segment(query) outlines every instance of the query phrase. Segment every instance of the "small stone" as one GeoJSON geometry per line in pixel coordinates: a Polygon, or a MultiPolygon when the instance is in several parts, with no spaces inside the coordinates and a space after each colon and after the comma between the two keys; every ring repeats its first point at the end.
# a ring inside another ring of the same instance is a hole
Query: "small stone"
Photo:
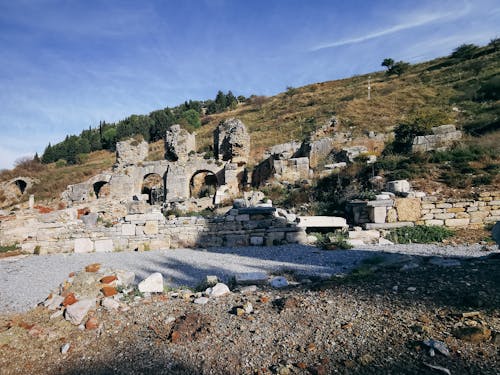
{"type": "Polygon", "coordinates": [[[126,287],[134,283],[135,277],[135,273],[131,271],[117,270],[115,272],[117,279],[117,285],[120,286],[124,286],[126,287]]]}
{"type": "Polygon", "coordinates": [[[101,303],[102,306],[108,310],[118,310],[120,306],[120,303],[112,298],[104,298],[101,303]]]}
{"type": "Polygon", "coordinates": [[[457,328],[454,333],[454,336],[462,340],[468,341],[473,343],[477,343],[491,339],[491,330],[483,326],[478,326],[476,327],[465,327],[457,328]]]}
{"type": "Polygon", "coordinates": [[[246,302],[243,306],[243,311],[244,309],[245,314],[251,314],[253,311],[253,306],[250,302],[246,302]]]}
{"type": "Polygon", "coordinates": [[[93,330],[98,328],[99,324],[98,319],[94,317],[90,317],[85,324],[85,329],[88,330],[93,330]]]}
{"type": "Polygon", "coordinates": [[[99,263],[94,263],[89,265],[88,264],[85,268],[85,271],[88,272],[94,273],[100,270],[101,264],[99,263]]]}
{"type": "Polygon", "coordinates": [[[283,288],[288,286],[289,284],[286,278],[282,276],[276,276],[270,281],[270,285],[274,288],[283,288]]]}
{"type": "Polygon", "coordinates": [[[210,288],[207,288],[206,293],[209,297],[219,297],[224,295],[230,293],[230,291],[227,285],[223,283],[217,283],[214,287],[210,288]]]}
{"type": "Polygon", "coordinates": [[[59,317],[63,315],[63,310],[58,310],[52,314],[49,319],[54,319],[59,317]]]}
{"type": "Polygon", "coordinates": [[[359,359],[360,364],[363,364],[361,365],[366,366],[372,362],[373,362],[374,358],[369,354],[364,354],[366,355],[362,355],[359,359]]]}
{"type": "Polygon", "coordinates": [[[197,298],[193,301],[194,303],[199,305],[203,305],[207,303],[208,303],[209,299],[210,298],[204,297],[200,297],[198,298],[197,298]]]}
{"type": "Polygon", "coordinates": [[[265,296],[261,296],[263,297],[259,297],[261,298],[259,299],[261,303],[268,303],[269,301],[269,297],[265,296]]]}
{"type": "Polygon", "coordinates": [[[214,285],[218,283],[218,277],[214,275],[207,275],[206,278],[206,283],[209,285],[214,285]]]}
{"type": "Polygon", "coordinates": [[[240,288],[240,293],[243,294],[248,294],[255,293],[257,290],[257,286],[255,285],[249,285],[251,286],[247,286],[240,288]]]}
{"type": "Polygon", "coordinates": [[[101,279],[100,282],[104,284],[109,284],[118,279],[117,278],[115,275],[109,275],[111,276],[106,276],[101,279]]]}
{"type": "Polygon", "coordinates": [[[307,366],[304,362],[300,362],[295,365],[298,367],[298,368],[303,370],[307,368],[307,366]]]}
{"type": "Polygon", "coordinates": [[[75,293],[68,293],[65,297],[62,303],[62,305],[66,307],[73,304],[77,302],[77,300],[74,294],[75,293]]]}
{"type": "Polygon", "coordinates": [[[60,352],[61,350],[61,354],[65,354],[69,351],[70,347],[70,343],[66,343],[61,347],[60,352]]]}
{"type": "Polygon", "coordinates": [[[236,274],[235,279],[238,284],[263,284],[267,282],[268,277],[266,273],[264,272],[249,272],[245,273],[236,274]]]}
{"type": "Polygon", "coordinates": [[[236,307],[234,310],[235,314],[238,316],[243,316],[245,314],[245,310],[244,309],[240,307],[236,307]]]}
{"type": "Polygon", "coordinates": [[[416,287],[408,287],[407,289],[408,291],[412,292],[416,291],[416,287]]]}
{"type": "Polygon", "coordinates": [[[48,308],[50,310],[54,310],[58,309],[63,302],[64,301],[64,297],[57,295],[53,295],[52,297],[48,299],[44,302],[44,306],[48,308]]]}
{"type": "Polygon", "coordinates": [[[104,286],[101,290],[105,297],[110,297],[117,294],[118,293],[115,287],[109,286],[104,286]]]}
{"type": "Polygon", "coordinates": [[[395,293],[396,292],[399,290],[399,287],[400,286],[396,285],[392,287],[392,289],[395,293]]]}
{"type": "Polygon", "coordinates": [[[82,321],[85,316],[92,306],[93,307],[95,304],[95,300],[91,299],[83,299],[67,307],[65,313],[65,318],[73,324],[78,326],[82,321]]]}
{"type": "Polygon", "coordinates": [[[424,342],[422,343],[431,349],[429,351],[431,356],[433,356],[434,350],[436,350],[440,353],[447,357],[451,356],[450,355],[448,348],[447,348],[445,343],[441,341],[430,339],[422,341],[424,342]]]}
{"type": "Polygon", "coordinates": [[[163,283],[163,277],[161,273],[156,272],[152,274],[145,279],[139,283],[138,287],[139,291],[143,293],[147,292],[152,293],[159,293],[163,292],[164,288],[163,283]]]}

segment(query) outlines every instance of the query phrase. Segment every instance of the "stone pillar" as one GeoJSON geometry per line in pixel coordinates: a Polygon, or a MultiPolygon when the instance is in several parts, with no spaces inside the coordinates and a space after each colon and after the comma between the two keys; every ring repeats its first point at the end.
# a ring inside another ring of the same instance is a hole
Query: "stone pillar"
{"type": "Polygon", "coordinates": [[[34,207],[34,205],[35,199],[34,201],[34,196],[32,193],[29,197],[29,208],[31,211],[34,207]]]}

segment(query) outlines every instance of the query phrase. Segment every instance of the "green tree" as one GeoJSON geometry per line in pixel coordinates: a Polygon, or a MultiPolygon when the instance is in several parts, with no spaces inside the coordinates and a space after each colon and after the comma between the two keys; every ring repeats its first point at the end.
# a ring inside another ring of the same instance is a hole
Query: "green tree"
{"type": "Polygon", "coordinates": [[[165,109],[152,112],[149,115],[152,121],[150,128],[150,141],[156,141],[162,139],[165,135],[167,129],[175,122],[175,118],[173,114],[169,108],[165,108],[165,109]]]}
{"type": "Polygon", "coordinates": [[[385,67],[389,70],[390,69],[394,66],[395,62],[392,58],[385,58],[381,64],[381,66],[385,67]]]}
{"type": "Polygon", "coordinates": [[[198,129],[201,125],[200,117],[198,112],[192,109],[191,109],[184,112],[181,117],[181,121],[180,122],[188,125],[194,128],[194,129],[198,129]]]}
{"type": "Polygon", "coordinates": [[[42,155],[42,163],[46,164],[51,163],[55,161],[53,149],[50,142],[49,143],[46,147],[42,155]]]}
{"type": "Polygon", "coordinates": [[[117,135],[117,128],[113,126],[114,127],[109,127],[103,131],[102,136],[102,140],[104,150],[105,149],[114,151],[116,149],[117,135]]]}
{"type": "Polygon", "coordinates": [[[477,52],[478,52],[480,48],[476,45],[472,44],[463,44],[456,48],[455,48],[451,55],[452,58],[462,61],[464,60],[468,60],[474,57],[477,52]]]}
{"type": "Polygon", "coordinates": [[[410,64],[406,62],[400,61],[395,63],[387,70],[386,74],[391,75],[396,74],[398,77],[405,73],[409,68],[410,66],[410,64]]]}

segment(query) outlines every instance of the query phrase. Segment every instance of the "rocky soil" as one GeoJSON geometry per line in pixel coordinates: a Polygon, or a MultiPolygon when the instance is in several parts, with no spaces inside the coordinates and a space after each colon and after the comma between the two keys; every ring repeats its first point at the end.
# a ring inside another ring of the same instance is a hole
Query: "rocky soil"
{"type": "Polygon", "coordinates": [[[500,372],[500,258],[497,253],[487,256],[460,260],[420,256],[384,256],[374,253],[349,274],[328,279],[305,278],[294,273],[283,273],[290,285],[275,289],[268,283],[251,287],[228,282],[231,292],[217,297],[200,285],[199,292],[185,289],[167,290],[161,293],[141,293],[135,288],[117,285],[116,274],[97,265],[70,275],[56,292],[66,300],[53,311],[42,305],[23,314],[5,315],[0,318],[0,373],[5,374],[154,373],[177,374],[321,374],[339,373],[358,374],[496,374],[500,372]],[[80,322],[65,319],[72,304],[82,294],[96,296],[96,301],[80,322]]]}

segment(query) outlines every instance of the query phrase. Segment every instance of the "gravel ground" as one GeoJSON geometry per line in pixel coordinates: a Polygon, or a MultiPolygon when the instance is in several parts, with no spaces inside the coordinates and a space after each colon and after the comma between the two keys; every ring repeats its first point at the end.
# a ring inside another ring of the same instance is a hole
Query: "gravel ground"
{"type": "Polygon", "coordinates": [[[474,257],[488,255],[480,245],[461,246],[415,245],[368,246],[362,249],[326,251],[311,246],[293,245],[266,247],[255,247],[163,250],[144,252],[97,253],[85,254],[57,254],[42,256],[25,256],[0,259],[0,313],[24,312],[34,307],[40,302],[65,279],[70,272],[78,271],[88,264],[97,262],[108,268],[129,270],[135,272],[137,282],[154,272],[161,272],[170,286],[194,286],[203,281],[206,275],[215,275],[225,282],[232,276],[239,273],[262,271],[270,273],[281,271],[289,271],[297,274],[327,277],[336,274],[347,272],[357,266],[363,259],[374,256],[374,252],[381,252],[427,256],[474,257]]]}
{"type": "MultiPolygon", "coordinates": [[[[181,264],[181,255],[196,265],[192,278],[216,271],[259,269],[272,270],[285,262],[296,266],[299,271],[312,270],[323,273],[329,261],[331,269],[341,270],[341,264],[348,260],[366,258],[352,274],[323,280],[313,278],[308,282],[293,273],[283,273],[288,279],[302,281],[287,288],[276,289],[261,284],[254,291],[246,292],[233,284],[230,293],[218,298],[210,298],[203,306],[194,302],[197,295],[189,291],[179,290],[150,295],[120,298],[120,310],[109,311],[98,303],[88,314],[85,328],[80,329],[52,311],[40,306],[22,314],[0,316],[0,374],[7,374],[207,374],[225,375],[248,374],[389,374],[434,375],[441,374],[500,374],[500,255],[476,252],[469,254],[478,256],[443,261],[443,257],[428,256],[434,249],[419,246],[422,256],[392,254],[385,257],[371,251],[324,251],[311,248],[281,247],[269,249],[274,256],[262,249],[221,249],[206,251],[170,251],[168,255],[179,252],[168,264],[181,264]],[[428,346],[431,341],[446,351],[431,353],[428,346]],[[237,313],[244,308],[250,304],[252,309],[237,313]],[[86,327],[92,319],[94,327],[86,327]],[[208,256],[215,261],[206,263],[208,256]],[[238,251],[238,256],[227,253],[238,251]],[[70,350],[64,354],[61,347],[70,350]],[[303,259],[292,258],[301,254],[303,259]]],[[[150,265],[167,264],[165,252],[123,253],[117,255],[140,258],[142,272],[148,273],[150,265]],[[144,256],[152,257],[150,263],[142,264],[144,256]]],[[[73,282],[61,289],[71,293],[88,284],[77,280],[99,280],[104,273],[83,272],[80,266],[73,282]]],[[[72,259],[79,259],[83,265],[96,257],[61,257],[73,271],[77,266],[72,259]]],[[[49,268],[59,257],[41,257],[49,268]]],[[[122,269],[133,264],[133,260],[119,264],[122,269]]],[[[182,267],[183,281],[187,280],[188,269],[182,267]]],[[[107,262],[116,254],[108,254],[102,258],[107,262]]]]}

